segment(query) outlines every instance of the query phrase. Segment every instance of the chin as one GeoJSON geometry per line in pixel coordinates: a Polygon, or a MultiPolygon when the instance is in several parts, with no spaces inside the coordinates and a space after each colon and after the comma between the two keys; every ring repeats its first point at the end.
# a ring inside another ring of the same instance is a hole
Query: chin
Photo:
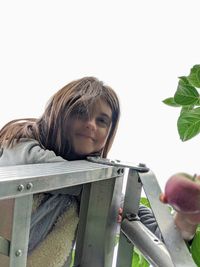
{"type": "Polygon", "coordinates": [[[77,150],[75,147],[74,151],[77,155],[81,155],[81,156],[85,155],[86,156],[91,154],[94,153],[94,149],[93,149],[89,147],[77,147],[77,150]]]}
{"type": "Polygon", "coordinates": [[[85,151],[81,150],[79,150],[75,151],[76,154],[80,156],[90,156],[88,155],[93,154],[93,151],[89,151],[83,150],[85,151]]]}
{"type": "Polygon", "coordinates": [[[80,152],[82,153],[78,153],[78,155],[87,157],[88,156],[92,155],[93,154],[95,153],[91,152],[80,152]]]}

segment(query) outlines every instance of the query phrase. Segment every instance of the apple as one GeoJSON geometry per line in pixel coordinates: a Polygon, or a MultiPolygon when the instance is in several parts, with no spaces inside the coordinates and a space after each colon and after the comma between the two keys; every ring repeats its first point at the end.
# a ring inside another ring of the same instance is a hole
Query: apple
{"type": "Polygon", "coordinates": [[[190,213],[194,215],[194,217],[198,217],[194,214],[198,215],[199,220],[200,218],[200,176],[194,175],[193,177],[185,173],[179,173],[172,176],[167,180],[163,194],[161,194],[160,199],[163,203],[167,203],[171,205],[176,211],[184,213],[190,213]]]}

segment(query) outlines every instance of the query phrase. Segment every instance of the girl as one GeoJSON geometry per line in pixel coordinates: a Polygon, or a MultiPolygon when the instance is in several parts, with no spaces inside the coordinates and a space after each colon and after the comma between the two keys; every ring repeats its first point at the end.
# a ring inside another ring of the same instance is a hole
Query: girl
{"type": "MultiPolygon", "coordinates": [[[[0,166],[24,164],[42,163],[84,159],[89,155],[97,155],[105,158],[111,146],[117,129],[120,114],[120,110],[118,98],[115,92],[110,88],[94,77],[84,77],[84,78],[71,82],[52,96],[42,116],[38,119],[24,119],[11,121],[2,128],[0,132],[0,166]]],[[[74,243],[76,230],[78,222],[78,212],[79,200],[81,192],[81,186],[73,187],[34,195],[34,199],[31,222],[28,257],[28,267],[48,266],[57,267],[69,266],[71,258],[70,253],[74,243]],[[50,245],[59,239],[57,247],[50,245]]],[[[0,202],[0,235],[10,240],[11,236],[11,226],[12,220],[13,200],[4,200],[0,202]]],[[[2,255],[1,266],[8,266],[8,259],[2,255]]]]}

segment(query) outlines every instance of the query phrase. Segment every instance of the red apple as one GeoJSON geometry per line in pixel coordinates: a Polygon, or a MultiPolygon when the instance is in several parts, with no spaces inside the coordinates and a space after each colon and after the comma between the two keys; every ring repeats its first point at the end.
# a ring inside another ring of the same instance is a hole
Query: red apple
{"type": "Polygon", "coordinates": [[[180,212],[193,214],[193,215],[198,218],[195,219],[200,220],[200,176],[196,176],[192,177],[187,174],[183,173],[178,173],[169,178],[165,186],[164,194],[161,195],[160,198],[162,202],[170,204],[174,209],[180,212]]]}

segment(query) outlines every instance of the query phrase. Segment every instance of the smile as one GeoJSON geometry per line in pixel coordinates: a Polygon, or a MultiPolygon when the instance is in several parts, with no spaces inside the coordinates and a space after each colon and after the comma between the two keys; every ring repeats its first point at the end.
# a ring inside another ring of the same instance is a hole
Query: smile
{"type": "Polygon", "coordinates": [[[95,141],[93,137],[89,135],[83,134],[77,134],[77,136],[83,138],[88,139],[94,141],[95,141]]]}

